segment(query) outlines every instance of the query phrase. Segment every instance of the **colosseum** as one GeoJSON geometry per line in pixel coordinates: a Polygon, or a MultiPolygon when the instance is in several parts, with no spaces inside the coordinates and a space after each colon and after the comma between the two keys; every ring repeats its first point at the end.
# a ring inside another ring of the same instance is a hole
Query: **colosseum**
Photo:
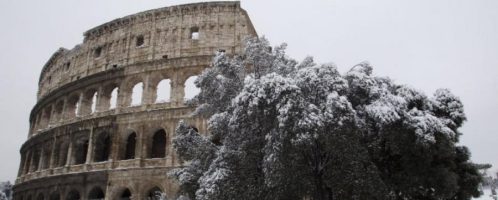
{"type": "Polygon", "coordinates": [[[165,194],[167,199],[177,199],[179,187],[175,181],[167,176],[167,172],[185,164],[175,156],[171,142],[178,120],[182,119],[206,133],[205,119],[190,116],[194,108],[184,104],[185,100],[193,96],[186,86],[210,64],[215,53],[221,51],[233,56],[241,52],[241,42],[244,38],[258,36],[246,12],[237,1],[189,4],[155,9],[119,18],[86,31],[83,42],[72,49],[59,48],[48,60],[42,69],[38,84],[37,102],[30,114],[30,128],[27,140],[20,149],[21,161],[14,191],[14,199],[21,200],[133,199],[154,199],[157,192],[165,194]]]}

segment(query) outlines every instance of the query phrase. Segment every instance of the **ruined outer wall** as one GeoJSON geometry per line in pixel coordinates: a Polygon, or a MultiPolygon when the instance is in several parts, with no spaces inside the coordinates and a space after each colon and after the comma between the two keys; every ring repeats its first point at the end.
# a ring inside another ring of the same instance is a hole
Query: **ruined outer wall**
{"type": "Polygon", "coordinates": [[[31,112],[28,139],[21,148],[21,161],[17,180],[14,189],[15,199],[78,199],[73,195],[78,194],[81,199],[94,198],[102,189],[106,199],[117,199],[129,191],[134,199],[145,199],[154,188],[165,192],[169,198],[175,197],[178,189],[176,184],[165,176],[169,170],[183,165],[173,152],[171,140],[179,120],[183,120],[206,133],[205,119],[190,117],[194,108],[184,105],[185,81],[192,76],[199,75],[210,63],[215,51],[222,51],[233,56],[241,51],[241,40],[257,35],[247,14],[240,6],[239,2],[209,2],[168,7],[147,11],[114,20],[84,32],[84,42],[70,50],[62,48],[56,51],[42,69],[39,82],[38,100],[31,112]],[[158,83],[166,79],[170,80],[170,100],[163,102],[157,102],[158,83]],[[142,83],[141,103],[137,105],[132,104],[132,90],[137,83],[142,83]],[[116,99],[112,99],[112,91],[117,91],[116,99]]]}

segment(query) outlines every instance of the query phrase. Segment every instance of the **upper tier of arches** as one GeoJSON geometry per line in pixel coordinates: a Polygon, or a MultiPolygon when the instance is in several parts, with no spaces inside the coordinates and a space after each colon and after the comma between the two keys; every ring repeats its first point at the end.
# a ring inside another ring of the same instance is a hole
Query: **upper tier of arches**
{"type": "Polygon", "coordinates": [[[244,38],[257,36],[255,30],[246,12],[241,8],[239,2],[207,2],[162,8],[143,12],[114,20],[87,31],[83,43],[76,46],[72,49],[61,48],[55,52],[44,66],[41,73],[39,81],[38,100],[48,95],[58,88],[97,73],[118,68],[125,68],[134,64],[158,60],[213,55],[216,51],[221,49],[228,54],[235,54],[241,50],[241,42],[244,38]]]}

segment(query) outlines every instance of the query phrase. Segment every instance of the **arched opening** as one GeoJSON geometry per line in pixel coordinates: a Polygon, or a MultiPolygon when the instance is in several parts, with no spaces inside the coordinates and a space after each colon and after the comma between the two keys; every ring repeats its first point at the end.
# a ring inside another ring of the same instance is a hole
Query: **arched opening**
{"type": "Polygon", "coordinates": [[[121,194],[120,196],[120,200],[130,200],[131,198],[131,191],[129,189],[125,189],[121,194]]]}
{"type": "Polygon", "coordinates": [[[143,83],[142,82],[135,84],[135,85],[132,90],[132,97],[130,106],[137,106],[142,104],[142,99],[143,87],[143,83]]]}
{"type": "Polygon", "coordinates": [[[136,136],[137,136],[135,132],[132,132],[128,137],[126,141],[126,146],[125,153],[123,158],[124,160],[133,159],[135,158],[136,140],[136,136]]]}
{"type": "Polygon", "coordinates": [[[50,196],[50,200],[60,200],[60,194],[56,192],[52,193],[50,196]]]}
{"type": "Polygon", "coordinates": [[[109,100],[110,98],[109,105],[110,103],[109,109],[115,109],[117,107],[118,93],[118,87],[116,87],[111,91],[110,96],[109,100]]]}
{"type": "Polygon", "coordinates": [[[79,96],[77,95],[73,95],[68,99],[66,111],[66,116],[70,118],[72,118],[79,115],[78,111],[80,106],[79,100],[79,96]]]}
{"type": "Polygon", "coordinates": [[[197,76],[190,76],[185,82],[185,87],[184,91],[185,95],[184,98],[185,100],[189,100],[193,98],[198,94],[199,94],[200,90],[201,89],[196,86],[195,85],[195,81],[197,78],[197,76]]]}
{"type": "Polygon", "coordinates": [[[56,103],[55,107],[54,118],[53,116],[54,120],[52,121],[56,122],[60,121],[62,118],[63,107],[64,105],[63,101],[60,101],[56,103]]]}
{"type": "Polygon", "coordinates": [[[78,191],[74,190],[73,190],[69,192],[66,197],[66,200],[80,200],[80,195],[78,191]]]}
{"type": "Polygon", "coordinates": [[[45,148],[43,152],[43,162],[41,167],[42,169],[46,169],[50,167],[51,153],[51,149],[53,149],[49,146],[45,148]]]}
{"type": "Polygon", "coordinates": [[[33,160],[31,164],[32,164],[32,167],[30,169],[31,172],[34,172],[38,170],[39,163],[40,157],[40,153],[39,149],[35,149],[33,153],[33,160]]]}
{"type": "Polygon", "coordinates": [[[37,198],[37,200],[44,200],[45,199],[43,194],[39,194],[37,198]]]}
{"type": "Polygon", "coordinates": [[[164,130],[162,129],[154,133],[152,140],[152,145],[151,149],[150,158],[163,158],[165,157],[166,143],[166,134],[164,130]]]}
{"type": "Polygon", "coordinates": [[[162,80],[158,83],[156,91],[157,92],[156,101],[154,102],[159,103],[169,102],[170,100],[171,88],[171,84],[170,79],[166,79],[162,80]]]}
{"type": "Polygon", "coordinates": [[[56,147],[56,158],[54,158],[56,162],[56,166],[61,167],[65,165],[67,160],[67,156],[68,152],[69,144],[68,142],[64,142],[57,146],[56,147]]]}
{"type": "Polygon", "coordinates": [[[28,200],[32,200],[32,196],[30,195],[25,199],[28,200]]]}
{"type": "Polygon", "coordinates": [[[41,123],[41,128],[43,128],[47,127],[50,122],[51,118],[51,114],[52,106],[48,106],[50,107],[45,108],[43,111],[41,123]]]}
{"type": "Polygon", "coordinates": [[[157,200],[166,199],[165,195],[159,187],[155,187],[151,189],[150,189],[147,195],[147,200],[157,200]]]}
{"type": "Polygon", "coordinates": [[[22,174],[26,174],[30,172],[31,162],[32,153],[27,153],[26,162],[24,169],[24,173],[22,174]]]}
{"type": "Polygon", "coordinates": [[[106,161],[109,159],[111,147],[111,140],[110,136],[107,132],[103,132],[99,134],[98,134],[95,141],[94,160],[95,162],[99,162],[106,161]]]}
{"type": "Polygon", "coordinates": [[[83,139],[79,139],[75,141],[74,150],[74,164],[78,165],[79,164],[84,164],[86,161],[87,154],[88,150],[89,140],[85,138],[83,139]]]}
{"type": "Polygon", "coordinates": [[[99,187],[95,187],[89,192],[88,197],[88,199],[91,200],[101,200],[105,199],[105,194],[99,187]]]}

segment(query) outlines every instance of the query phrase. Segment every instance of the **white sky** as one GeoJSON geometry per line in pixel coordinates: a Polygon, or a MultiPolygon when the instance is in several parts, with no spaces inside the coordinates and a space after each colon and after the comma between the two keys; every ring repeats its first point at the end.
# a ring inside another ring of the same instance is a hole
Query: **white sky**
{"type": "MultiPolygon", "coordinates": [[[[289,45],[288,52],[294,58],[301,59],[307,55],[313,55],[318,62],[335,62],[342,73],[361,61],[369,61],[374,67],[374,74],[390,77],[400,84],[407,84],[424,91],[430,96],[437,88],[448,88],[463,100],[468,120],[462,129],[461,143],[471,148],[473,161],[491,163],[498,168],[498,0],[423,0],[411,1],[389,0],[320,0],[300,1],[278,0],[252,1],[244,0],[241,5],[247,10],[258,33],[267,37],[275,45],[285,41],[289,45]]],[[[36,101],[37,82],[42,67],[51,55],[60,47],[71,48],[82,41],[84,31],[113,19],[149,9],[198,1],[174,0],[105,0],[68,1],[64,0],[0,0],[0,91],[0,124],[3,130],[0,134],[0,180],[14,180],[19,166],[19,147],[27,139],[29,114],[36,101]]]]}

